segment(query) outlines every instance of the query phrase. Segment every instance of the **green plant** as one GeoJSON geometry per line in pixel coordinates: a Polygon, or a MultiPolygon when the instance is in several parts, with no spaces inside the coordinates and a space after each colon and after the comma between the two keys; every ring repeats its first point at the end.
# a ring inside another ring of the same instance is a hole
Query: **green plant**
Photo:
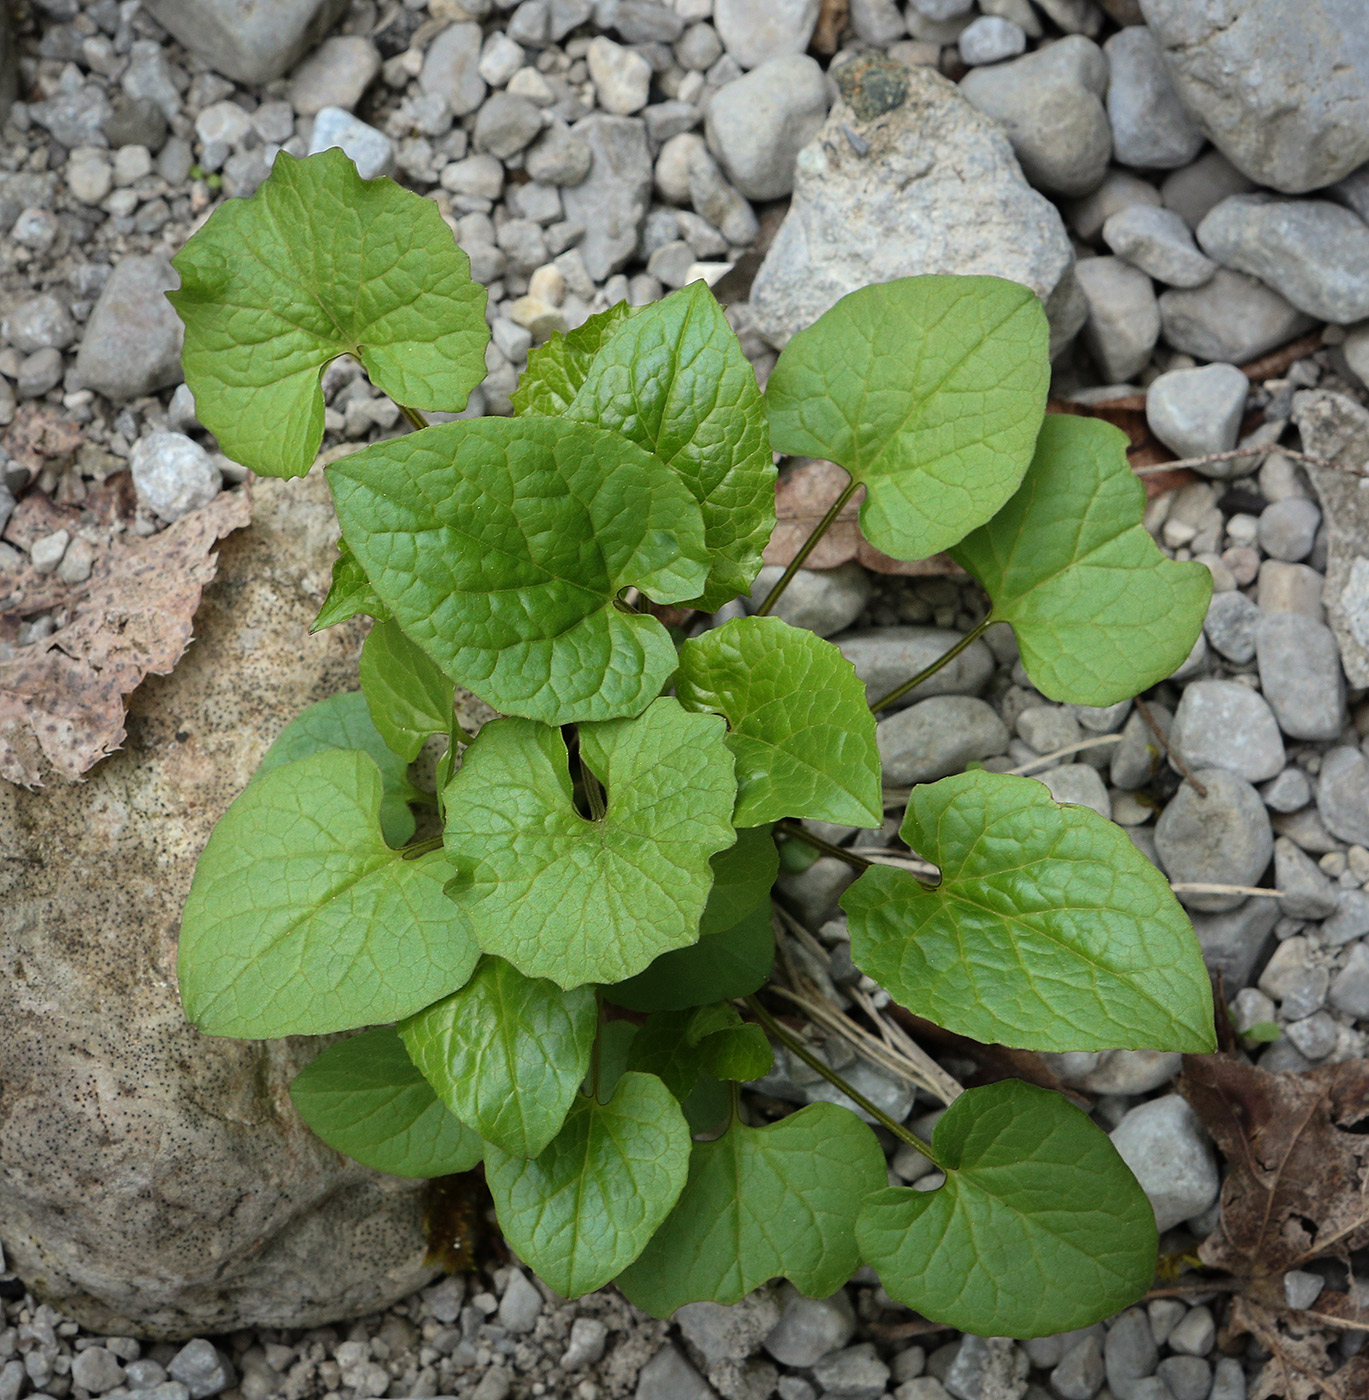
{"type": "MultiPolygon", "coordinates": [[[[1187,655],[1209,597],[1206,569],[1165,560],[1140,525],[1143,499],[1116,429],[1083,417],[1043,417],[1048,368],[1046,318],[1029,290],[994,278],[923,277],[850,294],[784,350],[763,397],[719,306],[700,283],[635,312],[620,304],[532,353],[512,417],[424,424],[423,410],[459,411],[484,372],[484,297],[434,205],[385,181],[362,182],[336,150],[298,162],[283,154],[256,196],[223,205],[177,257],[187,373],[200,416],[228,453],[263,474],[297,476],[312,465],[323,432],[322,367],[352,353],[416,428],[328,467],[343,543],[318,627],[369,613],[358,694],[322,701],[289,726],[211,836],[184,911],[179,970],[186,1014],[207,1034],[261,1037],[371,1029],[328,1046],[294,1082],[294,1101],[320,1137],[375,1168],[421,1178],[483,1166],[509,1244],[558,1291],[572,1296],[616,1280],[629,1297],[660,1316],[695,1298],[733,1301],[777,1274],[818,1295],[873,1263],[890,1294],[938,1320],[982,1334],[1034,1335],[1082,1326],[1134,1300],[1152,1280],[1156,1240],[1150,1205],[1103,1133],[1061,1096],[1010,1080],[954,1097],[929,1144],[864,1099],[768,1009],[777,822],[789,839],[822,846],[801,820],[878,828],[884,811],[874,717],[859,679],[834,645],[768,615],[810,547],[860,485],[864,532],[883,551],[908,560],[949,548],[993,599],[989,620],[1010,622],[1035,685],[1055,700],[1105,706],[1164,679],[1187,655]],[[650,603],[712,610],[753,585],[774,520],[772,447],[840,463],[851,485],[755,615],[682,640],[652,614],[650,603]],[[939,1189],[890,1188],[876,1133],[850,1108],[815,1103],[766,1126],[744,1120],[736,1087],[769,1071],[773,1038],[809,1062],[891,1135],[915,1146],[946,1174],[939,1189]],[[406,766],[434,734],[447,742],[434,794],[413,787],[406,766]],[[453,718],[457,684],[503,713],[471,737],[453,718]],[[442,834],[415,840],[415,803],[442,834]]],[[[854,960],[910,1009],[968,1037],[1038,1049],[1214,1048],[1210,988],[1190,926],[1162,878],[1116,827],[1027,779],[975,770],[912,790],[901,833],[941,879],[865,862],[845,898],[854,960]]]]}

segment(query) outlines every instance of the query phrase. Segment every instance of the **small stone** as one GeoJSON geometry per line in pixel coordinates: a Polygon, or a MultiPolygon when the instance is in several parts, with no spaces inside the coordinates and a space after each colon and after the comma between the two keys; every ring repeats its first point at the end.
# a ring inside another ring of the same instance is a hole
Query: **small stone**
{"type": "Polygon", "coordinates": [[[370,179],[388,175],[394,168],[394,145],[385,134],[360,120],[344,108],[331,106],[320,110],[315,117],[309,153],[316,154],[331,148],[341,148],[354,163],[361,178],[370,179]]]}
{"type": "Polygon", "coordinates": [[[222,488],[222,474],[207,452],[195,440],[178,433],[161,432],[150,434],[135,443],[130,459],[131,474],[138,501],[169,523],[210,503],[222,488]]]}
{"type": "Polygon", "coordinates": [[[1260,568],[1257,601],[1262,614],[1289,613],[1321,622],[1325,619],[1322,598],[1324,581],[1321,575],[1306,565],[1266,559],[1260,568]]]}
{"type": "Polygon", "coordinates": [[[1114,1050],[1101,1053],[1096,1065],[1086,1073],[1070,1080],[1091,1093],[1102,1094],[1138,1095],[1147,1093],[1170,1081],[1181,1069],[1182,1056],[1176,1053],[1151,1050],[1114,1050]]]}
{"type": "Polygon", "coordinates": [[[820,0],[714,0],[714,24],[729,55],[744,69],[751,69],[771,59],[788,54],[801,54],[807,49],[819,14],[820,0]]]}
{"type": "Polygon", "coordinates": [[[1275,868],[1275,886],[1284,893],[1280,903],[1285,916],[1301,919],[1323,919],[1335,913],[1339,904],[1338,892],[1318,866],[1287,837],[1278,837],[1274,844],[1275,868]]]}
{"type": "Polygon", "coordinates": [[[68,158],[65,175],[68,188],[77,200],[88,205],[98,205],[109,193],[113,184],[113,172],[103,152],[96,147],[82,146],[73,150],[68,158]]]}
{"type": "Polygon", "coordinates": [[[929,1375],[912,1379],[898,1386],[893,1393],[893,1400],[950,1400],[949,1394],[939,1380],[929,1375]]]}
{"type": "Polygon", "coordinates": [[[61,382],[64,374],[64,364],[61,352],[50,348],[36,351],[24,358],[20,365],[15,387],[20,398],[30,399],[39,397],[47,393],[61,382]]]}
{"type": "Polygon", "coordinates": [[[493,87],[503,87],[523,67],[526,60],[526,51],[502,32],[494,32],[485,41],[477,67],[480,78],[493,87]]]}
{"type": "Polygon", "coordinates": [[[1315,1062],[1325,1059],[1336,1049],[1339,1042],[1339,1028],[1337,1022],[1325,1011],[1318,1011],[1302,1019],[1290,1022],[1283,1028],[1287,1039],[1308,1061],[1315,1062]]]}
{"type": "Polygon", "coordinates": [[[572,134],[563,121],[554,120],[524,153],[525,169],[532,178],[542,184],[558,187],[574,186],[583,181],[589,172],[592,156],[589,144],[572,134]]]}
{"type": "Polygon", "coordinates": [[[299,114],[310,116],[329,106],[353,109],[380,69],[380,55],[371,41],[359,35],[336,35],[326,39],[299,66],[290,78],[289,89],[291,103],[299,114]]]}
{"type": "Polygon", "coordinates": [[[115,184],[121,187],[131,186],[144,177],[151,174],[153,167],[151,153],[145,145],[125,145],[115,153],[114,174],[115,184]]]}
{"type": "Polygon", "coordinates": [[[191,1400],[205,1400],[232,1386],[238,1378],[231,1363],[208,1339],[196,1338],[184,1345],[167,1365],[168,1374],[187,1388],[191,1400]]]}
{"type": "Polygon", "coordinates": [[[1157,437],[1181,458],[1224,452],[1235,446],[1249,389],[1249,380],[1235,365],[1216,363],[1199,368],[1174,370],[1158,376],[1146,390],[1146,420],[1157,437]]]}
{"type": "Polygon", "coordinates": [[[441,172],[440,183],[443,189],[468,198],[492,200],[498,199],[503,191],[504,173],[502,163],[492,155],[480,154],[449,163],[441,172]]]}
{"type": "MultiPolygon", "coordinates": [[[[1182,1097],[1174,1093],[1130,1109],[1110,1136],[1114,1146],[1130,1168],[1150,1200],[1161,1232],[1202,1213],[1215,1200],[1219,1186],[1219,1175],[1210,1143],[1192,1109],[1182,1097]]],[[[1113,1327],[1106,1345],[1109,1383],[1117,1394],[1124,1393],[1118,1382],[1148,1374],[1155,1366],[1154,1342],[1144,1313],[1134,1309],[1144,1326],[1145,1343],[1137,1347],[1149,1361],[1141,1371],[1114,1365],[1113,1327]]]]}
{"type": "Polygon", "coordinates": [[[1305,559],[1312,549],[1321,520],[1321,511],[1313,501],[1297,496],[1291,496],[1268,506],[1260,516],[1259,543],[1264,553],[1276,559],[1295,562],[1305,559]]]}
{"type": "Polygon", "coordinates": [[[1280,1010],[1284,1020],[1295,1020],[1311,1014],[1324,1004],[1329,984],[1328,969],[1312,961],[1310,946],[1306,938],[1295,935],[1282,940],[1259,977],[1259,988],[1281,1004],[1280,1010]]]}
{"type": "Polygon", "coordinates": [[[1200,1357],[1180,1355],[1166,1358],[1157,1365],[1157,1377],[1168,1389],[1174,1400],[1208,1400],[1212,1379],[1211,1366],[1200,1357]]]}
{"type": "Polygon", "coordinates": [[[825,1299],[808,1299],[786,1283],[783,1293],[783,1311],[779,1321],[764,1339],[765,1350],[782,1365],[798,1368],[811,1367],[825,1356],[844,1347],[854,1333],[855,1317],[849,1297],[843,1289],[825,1299]]]}
{"type": "Polygon", "coordinates": [[[41,574],[50,574],[56,571],[70,542],[70,533],[65,530],[59,530],[34,540],[30,547],[30,562],[35,571],[41,574]]]}
{"type": "Polygon", "coordinates": [[[1201,1305],[1188,1309],[1183,1318],[1170,1332],[1167,1340],[1171,1350],[1180,1354],[1200,1357],[1208,1355],[1215,1344],[1216,1330],[1212,1312],[1206,1305],[1201,1305]]]}
{"type": "Polygon", "coordinates": [[[788,55],[765,62],[740,79],[723,87],[709,104],[706,121],[707,140],[729,180],[747,199],[766,200],[782,197],[792,192],[796,154],[817,134],[828,114],[826,79],[819,65],[807,55],[788,55]]]}
{"type": "Polygon", "coordinates": [[[1209,1394],[1208,1400],[1246,1400],[1247,1390],[1245,1373],[1241,1360],[1234,1357],[1221,1357],[1216,1364],[1213,1387],[1209,1394]]]}
{"type": "Polygon", "coordinates": [[[1345,722],[1346,698],[1340,654],[1334,633],[1322,623],[1292,613],[1274,613],[1260,617],[1255,631],[1261,688],[1283,732],[1293,739],[1330,740],[1338,737],[1345,722]]]}
{"type": "Polygon", "coordinates": [[[521,1271],[514,1269],[510,1274],[499,1305],[498,1318],[500,1325],[515,1335],[531,1331],[543,1307],[542,1295],[521,1271]]]}
{"type": "Polygon", "coordinates": [[[1195,289],[1168,289],[1159,296],[1159,308],[1165,341],[1175,349],[1208,361],[1249,362],[1312,328],[1316,322],[1257,279],[1221,267],[1207,283],[1195,289]]]}
{"type": "Polygon", "coordinates": [[[1337,912],[1323,923],[1321,933],[1324,940],[1329,946],[1336,947],[1369,934],[1369,894],[1361,890],[1343,890],[1340,894],[1337,912]]]}
{"type": "Polygon", "coordinates": [[[1068,747],[1080,741],[1082,736],[1081,727],[1071,711],[1057,706],[1041,705],[1027,707],[1018,715],[1015,726],[1020,737],[1039,754],[1048,754],[1068,747]]]}
{"type": "Polygon", "coordinates": [[[1195,230],[1209,211],[1224,199],[1254,189],[1253,183],[1230,163],[1220,151],[1214,149],[1206,152],[1191,164],[1177,170],[1165,179],[1160,190],[1164,205],[1179,214],[1189,228],[1195,230]]]}
{"type": "Polygon", "coordinates": [[[111,112],[104,125],[104,132],[112,147],[119,148],[128,145],[142,145],[155,152],[161,150],[167,138],[167,120],[158,104],[149,97],[130,96],[122,93],[115,96],[111,112]]]}
{"type": "Polygon", "coordinates": [[[1256,648],[1256,629],[1261,617],[1258,607],[1243,592],[1233,591],[1213,594],[1204,622],[1204,632],[1211,646],[1227,660],[1243,665],[1254,659],[1256,648]]]}
{"type": "Polygon", "coordinates": [[[454,115],[460,117],[476,111],[485,99],[487,88],[479,70],[482,53],[482,29],[477,22],[461,22],[449,25],[436,36],[428,47],[419,75],[419,85],[424,93],[439,95],[445,99],[454,115]]]}
{"type": "Polygon", "coordinates": [[[890,1376],[889,1368],[878,1356],[872,1343],[864,1343],[825,1355],[812,1366],[814,1377],[826,1395],[847,1400],[876,1400],[883,1395],[890,1376]]]}
{"type": "Polygon", "coordinates": [[[77,537],[68,547],[57,570],[57,574],[60,581],[70,586],[78,585],[87,581],[91,575],[94,559],[94,552],[88,540],[77,537]]]}
{"type": "Polygon", "coordinates": [[[478,113],[473,131],[473,143],[476,151],[488,153],[505,160],[523,149],[542,132],[542,118],[539,109],[529,101],[505,91],[495,91],[485,102],[478,113]]]}
{"type": "Polygon", "coordinates": [[[606,1324],[598,1317],[576,1317],[572,1323],[568,1347],[561,1357],[559,1364],[563,1370],[572,1370],[597,1363],[604,1355],[608,1330],[606,1324]]]}
{"type": "Polygon", "coordinates": [[[987,1397],[997,1396],[1005,1400],[1022,1396],[1029,1365],[1027,1355],[1006,1338],[983,1338],[968,1334],[962,1337],[949,1367],[944,1374],[945,1387],[956,1400],[983,1400],[987,1397]]]}
{"type": "Polygon", "coordinates": [[[623,267],[636,252],[640,229],[650,203],[652,168],[643,122],[637,118],[597,114],[578,121],[571,131],[591,152],[590,172],[583,181],[562,191],[566,218],[586,230],[579,247],[588,275],[598,284],[623,267]]]}
{"type": "Polygon", "coordinates": [[[634,1400],[717,1400],[716,1393],[689,1363],[674,1345],[666,1343],[640,1371],[634,1400]]]}
{"type": "Polygon", "coordinates": [[[1052,1371],[1050,1377],[1051,1385],[1062,1400],[1092,1400],[1101,1388],[1106,1377],[1102,1345],[1097,1337],[1089,1336],[1070,1349],[1052,1371]]]}
{"type": "Polygon", "coordinates": [[[1276,812],[1283,813],[1295,812],[1306,806],[1312,797],[1310,781],[1302,769],[1290,766],[1260,790],[1267,807],[1276,812]]]}
{"type": "Polygon", "coordinates": [[[51,248],[57,237],[59,226],[55,215],[47,209],[25,208],[15,219],[10,232],[11,239],[17,244],[41,252],[51,248]]]}
{"type": "Polygon", "coordinates": [[[1290,1308],[1304,1310],[1311,1307],[1321,1293],[1326,1283],[1322,1276],[1301,1270],[1288,1270],[1283,1277],[1283,1287],[1285,1299],[1290,1308]]]}
{"type": "Polygon", "coordinates": [[[1063,765],[1031,775],[1046,785],[1055,801],[1088,807],[1111,821],[1112,808],[1107,789],[1096,768],[1084,763],[1063,765]]]}
{"type": "MultiPolygon", "coordinates": [[[[963,634],[950,630],[919,626],[891,626],[853,631],[836,638],[836,642],[865,685],[868,700],[873,703],[922,671],[963,639],[963,634]]],[[[986,686],[994,671],[994,658],[984,641],[974,641],[954,659],[898,701],[890,709],[905,708],[919,701],[939,694],[977,694],[986,686]]]]}
{"type": "Polygon", "coordinates": [[[917,703],[878,722],[876,736],[886,782],[897,783],[927,783],[963,770],[966,764],[1006,751],[1010,734],[997,713],[981,699],[960,695],[940,695],[917,703]]]}
{"type": "Polygon", "coordinates": [[[1333,835],[1347,842],[1363,845],[1369,844],[1369,761],[1359,749],[1341,745],[1332,749],[1323,756],[1317,787],[1317,806],[1322,820],[1333,835]]]}
{"type": "Polygon", "coordinates": [[[1119,212],[1137,205],[1152,207],[1160,205],[1160,195],[1153,184],[1125,171],[1112,167],[1096,190],[1069,206],[1069,218],[1071,226],[1079,237],[1091,242],[1099,237],[1108,219],[1119,212]]]}
{"type": "MultiPolygon", "coordinates": [[[[1125,791],[1133,791],[1147,783],[1164,760],[1161,747],[1138,710],[1123,725],[1121,742],[1114,748],[1110,768],[1110,778],[1114,786],[1125,791]]],[[[1152,718],[1163,734],[1168,735],[1172,720],[1172,713],[1164,705],[1154,704],[1149,707],[1152,718]]]]}
{"type": "Polygon", "coordinates": [[[740,1362],[753,1354],[781,1318],[780,1305],[768,1290],[761,1290],[730,1306],[708,1301],[686,1304],[675,1313],[674,1319],[686,1340],[700,1351],[709,1364],[727,1361],[740,1362]]]}
{"type": "Polygon", "coordinates": [[[625,116],[640,111],[648,101],[652,72],[650,63],[636,50],[622,46],[599,34],[590,41],[587,58],[591,80],[594,84],[599,106],[610,113],[625,116]]]}
{"type": "Polygon", "coordinates": [[[1160,312],[1150,278],[1137,268],[1115,257],[1084,258],[1076,265],[1075,275],[1090,308],[1083,333],[1085,343],[1108,382],[1124,384],[1146,367],[1162,326],[1160,312]]]}
{"type": "MultiPolygon", "coordinates": [[[[1208,793],[1204,799],[1185,781],[1161,814],[1155,829],[1156,848],[1163,869],[1175,883],[1253,886],[1270,862],[1274,841],[1266,809],[1254,787],[1235,774],[1219,768],[1205,768],[1194,774],[1208,793]]],[[[1178,897],[1190,908],[1215,912],[1233,909],[1245,900],[1243,895],[1182,893],[1178,897]]]]}
{"type": "MultiPolygon", "coordinates": [[[[792,625],[816,632],[819,636],[828,637],[848,626],[862,612],[872,595],[873,587],[869,574],[853,560],[832,570],[799,570],[776,605],[773,615],[792,625]]],[[[762,568],[748,601],[752,610],[759,607],[784,571],[782,566],[775,565],[762,568]]]]}
{"type": "Polygon", "coordinates": [[[1124,27],[1103,45],[1111,71],[1106,105],[1112,128],[1115,157],[1121,164],[1143,168],[1174,169],[1192,162],[1203,145],[1203,135],[1175,94],[1157,42],[1146,25],[1124,27]]]}
{"type": "Polygon", "coordinates": [[[20,302],[0,321],[0,338],[22,352],[29,353],[42,349],[66,349],[77,337],[77,328],[66,306],[52,293],[43,293],[20,302]]]}
{"type": "Polygon", "coordinates": [[[125,1367],[127,1388],[132,1392],[149,1391],[167,1382],[168,1378],[165,1368],[151,1358],[131,1359],[125,1367]]]}
{"type": "Polygon", "coordinates": [[[994,64],[1024,53],[1027,45],[1027,35],[1019,25],[997,16],[981,15],[963,29],[959,37],[959,50],[962,61],[969,66],[994,64]]]}
{"type": "Polygon", "coordinates": [[[1197,248],[1190,230],[1179,215],[1171,210],[1146,204],[1134,204],[1112,215],[1102,227],[1103,240],[1113,252],[1168,286],[1190,288],[1204,285],[1215,273],[1218,266],[1197,248]]]}
{"type": "Polygon", "coordinates": [[[1265,698],[1237,682],[1218,680],[1193,682],[1184,689],[1169,739],[1190,768],[1215,767],[1232,772],[1252,783],[1274,777],[1284,767],[1285,753],[1276,718],[1265,698]]]}
{"type": "Polygon", "coordinates": [[[1362,1019],[1369,1019],[1369,947],[1357,942],[1351,949],[1345,965],[1332,982],[1329,991],[1329,1000],[1332,1006],[1347,1015],[1362,1019]]]}

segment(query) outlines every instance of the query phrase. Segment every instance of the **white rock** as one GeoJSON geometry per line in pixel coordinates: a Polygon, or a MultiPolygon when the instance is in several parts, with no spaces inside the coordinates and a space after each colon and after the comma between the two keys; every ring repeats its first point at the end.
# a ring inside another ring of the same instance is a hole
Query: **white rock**
{"type": "Polygon", "coordinates": [[[652,74],[651,64],[639,53],[600,35],[591,40],[587,54],[588,67],[595,88],[599,106],[612,114],[626,116],[639,111],[647,104],[652,74]]]}
{"type": "Polygon", "coordinates": [[[309,152],[313,154],[332,148],[341,148],[357,167],[358,174],[365,180],[390,174],[394,165],[394,147],[388,136],[339,107],[325,107],[316,114],[309,152]]]}
{"type": "Polygon", "coordinates": [[[754,68],[770,59],[787,54],[801,54],[807,49],[819,14],[820,0],[714,0],[714,24],[729,55],[744,69],[754,68]]]}
{"type": "Polygon", "coordinates": [[[969,66],[994,64],[1021,54],[1026,50],[1027,35],[1017,24],[997,16],[982,15],[971,22],[959,35],[959,50],[962,61],[969,66]]]}
{"type": "Polygon", "coordinates": [[[222,488],[222,474],[207,452],[194,440],[179,433],[161,432],[149,434],[135,443],[130,458],[132,478],[138,501],[170,523],[210,503],[222,488]]]}

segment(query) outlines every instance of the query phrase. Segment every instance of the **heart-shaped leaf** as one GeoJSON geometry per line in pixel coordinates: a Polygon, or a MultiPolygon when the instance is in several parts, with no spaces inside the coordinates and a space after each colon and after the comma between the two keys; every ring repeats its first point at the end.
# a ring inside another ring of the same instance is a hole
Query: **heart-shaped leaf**
{"type": "Polygon", "coordinates": [[[830,1104],[813,1104],[762,1129],[734,1122],[720,1139],[693,1144],[687,1183],[677,1205],[635,1264],[618,1279],[619,1288],[632,1302],[655,1317],[667,1317],[685,1303],[701,1300],[732,1304],[776,1275],[790,1279],[801,1292],[812,1297],[827,1297],[848,1279],[859,1262],[854,1225],[862,1201],[887,1183],[886,1162],[872,1131],[849,1110],[830,1104]]]}
{"type": "Polygon", "coordinates": [[[685,1182],[690,1156],[690,1132],[679,1106],[661,1081],[649,1075],[625,1072],[607,1104],[578,1095],[559,1136],[531,1162],[489,1147],[486,1152],[486,1174],[502,1233],[513,1250],[562,1296],[573,1299],[603,1286],[636,1258],[676,1201],[685,1182]]]}
{"type": "Polygon", "coordinates": [[[854,962],[914,1013],[981,1042],[1050,1051],[1151,1047],[1204,1053],[1215,1049],[1210,984],[1193,928],[1158,870],[1134,847],[1125,831],[1086,807],[1054,803],[1047,788],[1036,780],[976,770],[913,788],[900,834],[912,849],[941,868],[940,884],[929,888],[905,870],[873,865],[843,895],[854,962]]]}
{"type": "Polygon", "coordinates": [[[527,365],[510,399],[518,414],[538,414],[555,417],[563,415],[584,383],[594,358],[633,310],[625,300],[590,317],[580,326],[564,334],[553,335],[543,346],[530,350],[527,365]]]}
{"type": "Polygon", "coordinates": [[[879,755],[875,740],[875,718],[868,707],[864,686],[837,646],[771,616],[733,620],[684,644],[676,679],[677,696],[688,709],[721,712],[729,721],[728,745],[736,756],[738,795],[735,823],[745,827],[789,817],[804,817],[846,825],[878,827],[882,821],[879,755]]]}
{"type": "Polygon", "coordinates": [[[481,1139],[446,1109],[409,1058],[393,1026],[375,1028],[328,1047],[296,1076],[290,1087],[291,1099],[309,1127],[330,1146],[374,1169],[403,1177],[429,1178],[472,1170],[485,1150],[481,1139]]]}
{"type": "Polygon", "coordinates": [[[287,724],[264,755],[254,775],[254,780],[284,765],[319,752],[334,750],[357,750],[369,755],[381,773],[382,785],[380,824],[387,844],[397,849],[414,835],[415,820],[408,804],[424,795],[409,781],[406,761],[387,745],[371,718],[364,696],[359,691],[336,695],[312,705],[287,724]]]}
{"type": "Polygon", "coordinates": [[[730,820],[736,785],[721,718],[687,713],[673,698],[661,698],[636,719],[579,726],[581,760],[607,789],[607,811],[601,820],[586,819],[574,807],[565,741],[557,730],[516,718],[486,723],[446,789],[446,850],[461,874],[451,889],[486,951],[507,959],[529,977],[547,977],[564,987],[617,982],[636,974],[661,953],[695,942],[713,877],[709,858],[736,839],[730,820]]]}
{"type": "Polygon", "coordinates": [[[325,422],[320,372],[334,358],[349,353],[361,361],[374,385],[404,407],[458,412],[486,372],[485,288],[470,279],[469,262],[433,203],[387,180],[362,181],[342,150],[333,149],[299,160],[283,151],[253,197],[225,201],[173,260],[182,287],[167,294],[186,326],[183,364],[199,417],[228,456],[261,474],[290,477],[307,472],[318,451],[325,422]]]}
{"type": "Polygon", "coordinates": [[[1201,562],[1172,562],[1162,554],[1142,524],[1146,493],[1127,463],[1125,434],[1101,420],[1073,415],[1049,415],[1043,424],[1032,464],[1019,491],[994,519],[951,551],[953,558],[978,578],[993,599],[993,618],[1012,624],[1028,675],[1043,695],[1061,701],[1102,707],[1132,697],[1170,675],[1187,657],[1200,632],[1212,590],[1212,575],[1201,562]]]}
{"type": "Polygon", "coordinates": [[[619,607],[619,594],[634,585],[659,602],[681,601],[701,590],[708,563],[699,508],[680,479],[633,442],[595,427],[533,416],[452,422],[384,442],[332,464],[328,471],[345,539],[393,617],[450,677],[502,711],[558,724],[638,714],[660,691],[677,664],[668,632],[656,618],[619,607]]]}
{"type": "Polygon", "coordinates": [[[1036,1337],[1088,1326],[1135,1302],[1153,1282],[1157,1234],[1151,1204],[1104,1132],[1060,1095],[1012,1079],[961,1094],[938,1121],[931,1144],[947,1178],[937,1189],[888,1188],[867,1199],[856,1227],[863,1260],[875,1268],[888,1295],[932,1320],[981,1336],[1036,1337]]]}
{"type": "Polygon", "coordinates": [[[537,1156],[558,1133],[588,1068],[598,1020],[595,996],[588,987],[565,992],[547,980],[528,978],[499,958],[486,957],[466,986],[404,1022],[399,1031],[409,1055],[450,1110],[463,1122],[506,1153],[525,1158],[537,1156]]]}
{"type": "Polygon", "coordinates": [[[835,461],[867,488],[859,519],[864,536],[879,550],[900,560],[922,559],[950,547],[991,517],[1012,496],[1029,464],[1044,410],[1049,377],[1048,328],[1041,304],[1027,287],[994,277],[924,276],[883,283],[851,292],[788,343],[768,381],[765,398],[773,446],[777,451],[835,461]]]}
{"type": "Polygon", "coordinates": [[[338,750],[316,753],[255,778],[218,822],[198,863],[182,917],[177,971],[186,1014],[204,1033],[252,1038],[324,1033],[400,1019],[464,984],[477,964],[478,948],[465,917],[442,893],[453,868],[440,850],[409,860],[385,844],[378,822],[383,780],[374,762],[362,752],[338,750]]]}
{"type": "Polygon", "coordinates": [[[699,589],[698,605],[708,610],[749,591],[762,565],[761,554],[775,526],[774,495],[775,472],[763,404],[753,369],[707,284],[697,281],[632,314],[596,353],[566,416],[619,432],[673,467],[702,508],[706,543],[713,563],[706,588],[699,589]]]}
{"type": "Polygon", "coordinates": [[[683,1104],[702,1074],[721,1080],[749,1081],[763,1077],[772,1068],[773,1054],[763,1030],[755,1024],[744,1023],[735,1008],[722,1002],[712,1005],[680,1011],[661,1012],[650,1015],[631,1044],[629,1067],[656,1075],[683,1104]]]}
{"type": "Polygon", "coordinates": [[[453,721],[454,685],[422,650],[413,644],[394,621],[380,621],[372,628],[363,646],[358,669],[361,685],[372,720],[388,747],[411,763],[416,758],[426,739],[433,734],[450,734],[453,721]]]}
{"type": "Polygon", "coordinates": [[[769,825],[738,830],[735,843],[711,858],[713,881],[700,925],[700,934],[705,937],[729,929],[746,916],[762,906],[768,909],[770,892],[778,872],[779,856],[769,825]]]}
{"type": "Polygon", "coordinates": [[[311,634],[360,615],[368,615],[379,621],[389,620],[389,611],[375,594],[365,573],[344,541],[338,540],[339,556],[333,563],[330,590],[310,630],[311,634]]]}

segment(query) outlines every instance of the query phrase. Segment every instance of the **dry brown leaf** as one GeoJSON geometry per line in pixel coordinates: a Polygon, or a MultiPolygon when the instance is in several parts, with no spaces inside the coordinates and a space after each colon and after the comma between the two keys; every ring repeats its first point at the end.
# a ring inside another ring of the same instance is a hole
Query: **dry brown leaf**
{"type": "MultiPolygon", "coordinates": [[[[71,619],[56,632],[0,664],[0,777],[30,786],[39,785],[45,765],[73,781],[124,741],[124,698],[149,674],[169,674],[191,639],[193,617],[203,589],[214,577],[217,561],[212,546],[225,535],[248,524],[251,511],[249,490],[221,492],[215,501],[147,539],[118,539],[98,558],[89,583],[62,595],[71,619]]],[[[26,596],[21,609],[31,614],[35,600],[26,596]]]]}
{"type": "Polygon", "coordinates": [[[48,405],[32,402],[19,407],[4,437],[3,445],[8,455],[35,476],[51,461],[73,458],[85,440],[85,429],[48,405]]]}
{"type": "Polygon", "coordinates": [[[1326,1333],[1285,1309],[1281,1312],[1237,1294],[1233,1301],[1226,1331],[1233,1336],[1250,1333],[1270,1355],[1249,1395],[1249,1400],[1363,1400],[1369,1393],[1369,1354],[1356,1355],[1337,1370],[1329,1353],[1330,1341],[1326,1333]]]}

